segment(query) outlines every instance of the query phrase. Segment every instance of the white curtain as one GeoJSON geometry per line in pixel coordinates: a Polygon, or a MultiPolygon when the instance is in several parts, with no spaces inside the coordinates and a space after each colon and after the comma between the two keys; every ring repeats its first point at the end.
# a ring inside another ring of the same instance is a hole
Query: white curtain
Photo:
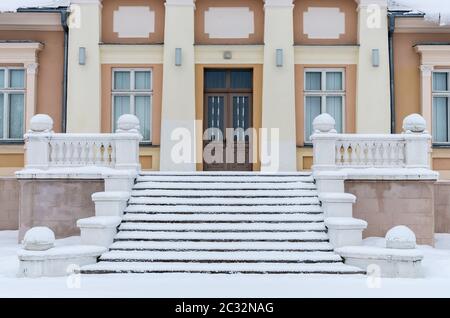
{"type": "Polygon", "coordinates": [[[9,79],[10,88],[24,88],[25,86],[25,77],[24,70],[10,70],[9,73],[10,78],[9,79]]]}
{"type": "Polygon", "coordinates": [[[130,96],[114,96],[114,132],[116,129],[117,121],[120,116],[124,114],[129,114],[131,110],[130,107],[130,96]]]}
{"type": "Polygon", "coordinates": [[[151,96],[135,96],[135,115],[139,118],[140,124],[140,128],[142,136],[144,141],[151,141],[151,96]]]}
{"type": "Polygon", "coordinates": [[[3,134],[4,126],[4,95],[0,93],[0,139],[4,138],[3,134]]]}
{"type": "Polygon", "coordinates": [[[130,88],[130,72],[128,71],[115,71],[114,74],[114,89],[117,90],[129,90],[130,88]]]}
{"type": "Polygon", "coordinates": [[[24,132],[23,124],[24,120],[24,94],[10,94],[9,97],[9,138],[14,139],[22,139],[24,132]]]}
{"type": "Polygon", "coordinates": [[[136,71],[135,74],[135,89],[142,90],[150,90],[151,86],[151,76],[149,71],[136,71]]]}
{"type": "Polygon", "coordinates": [[[433,74],[433,90],[436,91],[448,91],[447,82],[448,84],[447,78],[448,74],[446,73],[441,73],[436,72],[434,73],[433,74]]]}
{"type": "Polygon", "coordinates": [[[433,138],[434,142],[448,142],[448,125],[447,121],[448,117],[448,97],[433,97],[433,138]]]}
{"type": "Polygon", "coordinates": [[[321,73],[319,72],[306,72],[305,87],[306,90],[316,91],[321,90],[321,73]]]}
{"type": "Polygon", "coordinates": [[[341,96],[327,96],[326,99],[326,112],[330,114],[335,120],[336,124],[336,129],[338,133],[342,133],[342,126],[343,122],[342,117],[342,104],[343,104],[341,96]]]}
{"type": "Polygon", "coordinates": [[[342,72],[327,72],[326,77],[326,90],[331,91],[340,91],[343,89],[342,80],[342,72]]]}
{"type": "Polygon", "coordinates": [[[5,71],[4,70],[0,70],[0,88],[4,88],[5,86],[4,79],[5,75],[5,71]]]}
{"type": "Polygon", "coordinates": [[[312,124],[313,121],[317,116],[321,114],[321,97],[317,96],[307,96],[306,98],[305,113],[305,139],[306,141],[310,141],[310,137],[313,133],[313,129],[312,124]]]}

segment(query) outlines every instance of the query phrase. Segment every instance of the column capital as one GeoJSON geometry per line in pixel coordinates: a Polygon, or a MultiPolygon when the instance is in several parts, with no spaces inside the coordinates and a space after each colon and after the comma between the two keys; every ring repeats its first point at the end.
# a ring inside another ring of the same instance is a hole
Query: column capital
{"type": "Polygon", "coordinates": [[[293,4],[293,0],[263,0],[265,4],[264,7],[266,8],[270,7],[279,8],[293,8],[294,6],[293,4]]]}
{"type": "Polygon", "coordinates": [[[71,4],[81,5],[83,4],[87,4],[102,5],[102,0],[71,0],[71,4]]]}
{"type": "Polygon", "coordinates": [[[421,65],[420,68],[422,76],[431,76],[433,69],[434,71],[434,66],[432,65],[421,65]]]}
{"type": "Polygon", "coordinates": [[[165,2],[165,6],[186,6],[191,7],[189,6],[195,7],[195,0],[166,0],[165,2]]]}
{"type": "Polygon", "coordinates": [[[359,8],[364,7],[362,8],[374,5],[375,6],[379,6],[385,8],[389,7],[388,6],[388,1],[386,0],[355,0],[355,1],[358,5],[359,8]]]}
{"type": "Polygon", "coordinates": [[[27,63],[24,65],[27,71],[27,74],[32,75],[34,75],[38,73],[38,70],[39,64],[34,62],[35,63],[27,63]]]}

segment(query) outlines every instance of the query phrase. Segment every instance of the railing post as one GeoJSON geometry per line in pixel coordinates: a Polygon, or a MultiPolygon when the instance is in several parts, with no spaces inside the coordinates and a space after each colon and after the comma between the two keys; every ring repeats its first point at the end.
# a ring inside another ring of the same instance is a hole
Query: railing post
{"type": "Polygon", "coordinates": [[[48,169],[49,165],[50,147],[49,142],[50,138],[53,133],[53,121],[50,116],[43,114],[39,114],[32,117],[30,121],[30,130],[24,135],[25,145],[25,169],[48,169]]]}
{"type": "Polygon", "coordinates": [[[139,144],[142,139],[142,136],[139,131],[140,127],[139,124],[139,120],[136,116],[129,114],[121,115],[117,122],[117,127],[115,139],[116,151],[116,159],[115,168],[118,169],[134,170],[139,171],[141,167],[139,159],[139,144]]]}
{"type": "Polygon", "coordinates": [[[316,117],[313,122],[314,133],[311,137],[313,145],[313,170],[336,170],[336,142],[338,135],[335,129],[335,121],[329,114],[325,113],[316,117]]]}
{"type": "Polygon", "coordinates": [[[429,169],[430,167],[429,157],[430,149],[431,137],[426,130],[426,122],[424,118],[418,114],[411,114],[404,119],[403,124],[403,133],[405,140],[405,164],[406,168],[424,168],[429,169]]]}

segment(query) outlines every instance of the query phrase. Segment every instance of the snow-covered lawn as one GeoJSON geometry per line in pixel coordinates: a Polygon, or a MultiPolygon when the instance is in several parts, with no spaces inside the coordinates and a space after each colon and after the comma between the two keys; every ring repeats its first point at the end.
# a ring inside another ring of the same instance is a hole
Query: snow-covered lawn
{"type": "MultiPolygon", "coordinates": [[[[450,297],[450,234],[438,234],[436,248],[420,246],[425,256],[423,263],[426,277],[422,279],[380,279],[379,288],[370,288],[375,280],[362,276],[334,276],[322,275],[318,276],[292,275],[188,275],[184,274],[134,275],[93,275],[81,276],[79,288],[68,288],[75,285],[74,281],[66,277],[29,279],[15,277],[18,266],[16,253],[19,248],[16,231],[2,231],[0,235],[0,297],[186,297],[341,297],[450,297]]],[[[79,237],[57,240],[57,245],[69,245],[79,243],[79,237]]],[[[383,239],[377,238],[365,239],[367,245],[383,245],[383,239]]]]}

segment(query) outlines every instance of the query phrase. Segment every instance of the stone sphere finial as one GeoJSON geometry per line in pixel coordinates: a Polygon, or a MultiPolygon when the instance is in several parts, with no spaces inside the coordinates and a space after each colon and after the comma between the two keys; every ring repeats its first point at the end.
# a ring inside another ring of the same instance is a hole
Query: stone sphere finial
{"type": "Polygon", "coordinates": [[[421,133],[425,132],[426,126],[426,122],[424,118],[421,115],[417,114],[412,114],[408,116],[403,120],[403,128],[404,132],[409,133],[407,132],[417,133],[421,133]]]}
{"type": "Polygon", "coordinates": [[[327,113],[323,113],[315,118],[313,121],[313,130],[316,132],[326,133],[329,132],[336,132],[335,127],[335,121],[333,117],[327,113]]]}
{"type": "Polygon", "coordinates": [[[129,114],[125,114],[120,116],[117,122],[118,132],[138,132],[140,128],[140,124],[139,119],[135,115],[129,114]]]}
{"type": "Polygon", "coordinates": [[[23,245],[25,250],[36,251],[42,251],[47,250],[53,247],[55,240],[55,236],[53,231],[47,227],[33,227],[27,231],[24,237],[23,241],[23,245]]]}
{"type": "Polygon", "coordinates": [[[400,225],[402,226],[397,226],[393,228],[388,231],[385,237],[386,241],[386,247],[396,249],[414,249],[416,246],[416,237],[413,231],[406,226],[400,225]]]}
{"type": "Polygon", "coordinates": [[[51,132],[53,128],[53,120],[49,115],[43,114],[37,114],[32,117],[30,121],[30,130],[33,132],[51,132]]]}

